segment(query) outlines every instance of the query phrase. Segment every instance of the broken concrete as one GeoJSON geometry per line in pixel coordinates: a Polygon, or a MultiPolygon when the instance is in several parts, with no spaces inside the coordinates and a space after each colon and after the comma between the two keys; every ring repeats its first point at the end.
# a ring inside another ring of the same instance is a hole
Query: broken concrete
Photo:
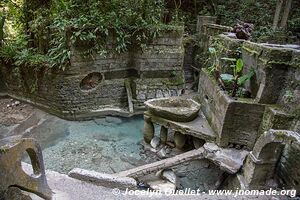
{"type": "Polygon", "coordinates": [[[205,143],[203,147],[205,151],[204,152],[204,156],[207,160],[208,159],[220,167],[220,169],[225,171],[231,174],[233,174],[237,173],[242,166],[246,157],[249,153],[248,151],[242,150],[238,150],[233,148],[229,148],[225,149],[218,147],[216,144],[212,143],[205,143]]]}

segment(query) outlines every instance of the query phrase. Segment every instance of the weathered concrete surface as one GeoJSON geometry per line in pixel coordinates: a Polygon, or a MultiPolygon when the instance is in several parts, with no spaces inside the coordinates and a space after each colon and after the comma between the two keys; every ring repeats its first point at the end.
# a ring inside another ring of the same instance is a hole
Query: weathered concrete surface
{"type": "Polygon", "coordinates": [[[203,147],[205,151],[204,152],[204,156],[207,160],[208,159],[220,167],[220,169],[225,171],[231,174],[234,174],[239,171],[239,170],[243,165],[244,161],[246,157],[249,153],[248,151],[233,149],[235,148],[225,149],[221,148],[216,145],[217,144],[211,143],[205,143],[203,147]]]}
{"type": "MultiPolygon", "coordinates": [[[[193,200],[203,199],[212,200],[249,200],[253,199],[266,200],[270,200],[271,196],[256,196],[258,195],[250,196],[221,196],[205,194],[185,196],[186,195],[174,196],[161,195],[159,196],[155,195],[151,197],[139,194],[137,195],[125,195],[123,190],[118,194],[114,195],[113,191],[116,192],[113,189],[95,185],[69,177],[66,175],[61,174],[52,171],[46,170],[46,175],[48,183],[53,192],[54,192],[53,197],[54,200],[100,200],[145,200],[143,199],[157,200],[163,199],[170,200],[186,200],[187,198],[193,200]]],[[[22,163],[25,170],[31,168],[29,164],[22,163]]],[[[274,200],[284,200],[288,198],[282,197],[274,197],[274,200]]],[[[33,200],[42,200],[34,195],[30,195],[33,200]]]]}
{"type": "Polygon", "coordinates": [[[196,159],[201,159],[204,151],[204,149],[200,148],[201,149],[193,150],[189,151],[173,157],[165,159],[152,163],[138,167],[124,171],[115,174],[116,176],[131,177],[137,178],[137,177],[152,173],[160,170],[169,168],[188,161],[196,159]]]}
{"type": "Polygon", "coordinates": [[[290,111],[299,113],[300,108],[298,103],[300,99],[299,92],[300,80],[298,75],[300,71],[299,69],[300,63],[300,50],[292,46],[284,45],[261,44],[250,42],[245,42],[242,48],[242,54],[245,65],[244,71],[247,72],[254,68],[256,73],[254,78],[248,86],[248,87],[256,98],[256,101],[262,103],[273,104],[278,103],[285,106],[290,111]]]}
{"type": "Polygon", "coordinates": [[[86,170],[77,168],[74,168],[76,169],[71,170],[68,175],[69,176],[73,178],[85,181],[96,185],[108,187],[113,188],[117,188],[124,189],[125,191],[126,188],[131,189],[136,189],[137,187],[137,183],[135,179],[128,177],[122,177],[111,174],[105,174],[93,171],[86,170]]]}
{"type": "Polygon", "coordinates": [[[137,178],[137,177],[149,174],[160,170],[167,169],[173,166],[179,165],[179,164],[187,162],[191,160],[200,159],[207,159],[211,161],[217,165],[223,170],[231,174],[237,173],[242,166],[245,159],[249,152],[248,151],[233,149],[223,149],[212,143],[206,143],[204,146],[198,149],[189,151],[170,158],[169,158],[152,163],[131,169],[114,174],[117,176],[125,176],[137,178]]]}
{"type": "Polygon", "coordinates": [[[34,193],[46,199],[51,199],[52,193],[47,183],[44,166],[42,153],[41,149],[39,145],[35,140],[31,139],[22,139],[19,137],[11,137],[0,140],[0,175],[1,179],[0,186],[0,195],[4,193],[10,186],[15,186],[34,193]],[[32,165],[34,174],[30,175],[25,173],[21,166],[21,159],[25,152],[29,155],[32,165]]]}
{"type": "MultiPolygon", "coordinates": [[[[271,129],[260,136],[255,145],[253,149],[250,153],[243,168],[243,175],[245,179],[247,186],[251,189],[265,189],[269,188],[268,182],[276,177],[276,167],[281,155],[284,145],[289,145],[300,144],[300,135],[296,132],[281,130],[273,130],[271,129]]],[[[298,187],[296,183],[300,181],[299,176],[290,177],[291,174],[285,174],[288,176],[280,178],[294,180],[287,184],[290,186],[293,185],[298,187]]],[[[293,176],[296,171],[300,172],[299,171],[299,167],[295,165],[296,163],[292,164],[295,166],[288,170],[293,170],[293,176]]]]}
{"type": "Polygon", "coordinates": [[[218,142],[221,146],[225,147],[230,144],[239,145],[247,149],[251,150],[258,136],[258,132],[261,124],[265,107],[264,105],[256,103],[251,99],[240,99],[236,100],[230,97],[223,91],[221,89],[216,82],[213,77],[210,76],[207,70],[203,69],[200,74],[199,85],[199,96],[201,107],[201,109],[213,130],[217,133],[218,137],[218,142]]]}
{"type": "MultiPolygon", "coordinates": [[[[138,109],[145,101],[149,99],[167,96],[175,96],[179,95],[184,86],[183,61],[184,50],[182,46],[183,27],[178,27],[173,30],[167,30],[155,39],[141,51],[136,49],[129,50],[129,52],[119,54],[110,52],[105,55],[97,54],[87,58],[82,56],[84,49],[90,49],[90,46],[78,45],[71,48],[71,57],[70,65],[65,71],[51,70],[42,67],[38,70],[23,68],[16,68],[9,66],[0,66],[4,81],[9,86],[8,91],[9,95],[31,103],[51,113],[63,118],[74,120],[91,118],[104,115],[109,111],[114,114],[120,114],[128,112],[128,98],[125,85],[124,80],[128,78],[134,79],[131,84],[134,108],[138,109]],[[93,79],[92,73],[97,73],[101,78],[93,79]],[[86,80],[90,86],[86,87],[80,87],[86,80]]],[[[111,50],[107,47],[108,52],[111,50]]]]}
{"type": "Polygon", "coordinates": [[[288,113],[278,106],[267,106],[264,114],[260,132],[263,133],[266,131],[270,130],[268,129],[283,130],[289,130],[296,131],[298,130],[293,130],[293,128],[291,128],[295,126],[295,116],[292,115],[288,113]]]}
{"type": "Polygon", "coordinates": [[[160,98],[146,101],[145,104],[148,111],[154,115],[168,119],[173,121],[182,122],[188,122],[194,120],[198,115],[198,113],[200,109],[200,104],[191,99],[189,99],[178,97],[172,97],[168,98],[160,98]]]}
{"type": "Polygon", "coordinates": [[[147,111],[144,113],[144,117],[146,120],[146,118],[152,122],[150,123],[155,123],[165,127],[179,132],[183,134],[190,135],[204,140],[208,142],[212,142],[216,140],[216,135],[214,131],[211,128],[203,114],[199,111],[198,117],[194,120],[190,122],[177,122],[156,116],[147,111]]]}
{"type": "Polygon", "coordinates": [[[290,143],[292,144],[286,146],[277,165],[276,172],[276,177],[278,177],[279,185],[289,189],[293,188],[297,190],[297,194],[300,195],[300,187],[299,183],[300,181],[299,171],[300,161],[300,144],[295,142],[290,143]]]}

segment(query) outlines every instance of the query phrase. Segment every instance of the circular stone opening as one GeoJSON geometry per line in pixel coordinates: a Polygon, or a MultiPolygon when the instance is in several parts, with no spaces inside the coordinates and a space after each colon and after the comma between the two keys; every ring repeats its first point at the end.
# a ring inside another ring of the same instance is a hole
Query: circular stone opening
{"type": "Polygon", "coordinates": [[[84,78],[83,78],[80,84],[80,88],[83,90],[87,91],[92,89],[96,87],[100,84],[103,79],[103,77],[101,73],[97,72],[94,72],[89,74],[84,78]]]}

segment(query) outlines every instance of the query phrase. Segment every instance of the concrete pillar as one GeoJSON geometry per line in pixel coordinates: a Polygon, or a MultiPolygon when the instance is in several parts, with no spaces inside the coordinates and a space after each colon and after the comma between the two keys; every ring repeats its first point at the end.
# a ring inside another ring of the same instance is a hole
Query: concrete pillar
{"type": "Polygon", "coordinates": [[[167,142],[168,136],[168,128],[167,128],[163,126],[161,126],[160,133],[160,138],[162,143],[165,144],[167,142]]]}
{"type": "Polygon", "coordinates": [[[151,120],[151,118],[144,116],[144,139],[146,143],[150,143],[154,136],[154,126],[151,120]]]}
{"type": "Polygon", "coordinates": [[[176,147],[177,148],[182,149],[184,147],[186,140],[186,135],[183,134],[177,131],[175,131],[174,136],[174,140],[176,147]]]}

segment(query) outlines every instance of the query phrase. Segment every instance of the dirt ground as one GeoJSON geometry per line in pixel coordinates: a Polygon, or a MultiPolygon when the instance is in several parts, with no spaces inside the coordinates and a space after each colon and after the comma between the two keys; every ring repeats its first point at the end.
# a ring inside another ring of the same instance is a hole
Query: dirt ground
{"type": "Polygon", "coordinates": [[[34,109],[31,105],[27,104],[12,98],[8,97],[1,97],[0,100],[0,125],[3,126],[12,126],[20,123],[28,117],[30,116],[34,109]]]}

